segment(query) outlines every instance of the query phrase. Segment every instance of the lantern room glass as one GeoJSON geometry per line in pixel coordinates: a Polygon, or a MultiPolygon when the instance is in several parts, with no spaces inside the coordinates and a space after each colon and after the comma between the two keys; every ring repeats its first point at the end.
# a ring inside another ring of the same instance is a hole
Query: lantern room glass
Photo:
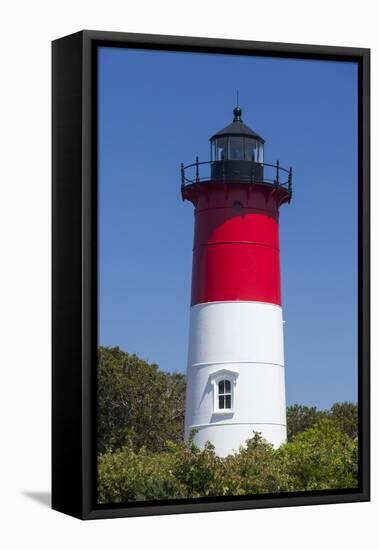
{"type": "Polygon", "coordinates": [[[259,163],[263,163],[263,144],[256,140],[246,140],[245,149],[246,160],[248,160],[259,163]]]}
{"type": "Polygon", "coordinates": [[[214,146],[213,159],[211,160],[219,160],[221,161],[228,160],[228,138],[226,137],[224,138],[219,138],[214,141],[214,146]]]}
{"type": "Polygon", "coordinates": [[[245,160],[245,154],[244,141],[245,141],[243,137],[233,137],[229,138],[229,151],[230,153],[229,160],[245,160]]]}
{"type": "Polygon", "coordinates": [[[214,161],[237,160],[244,160],[263,164],[264,160],[263,150],[264,148],[263,143],[255,139],[239,136],[227,136],[214,139],[211,145],[211,160],[214,161]]]}

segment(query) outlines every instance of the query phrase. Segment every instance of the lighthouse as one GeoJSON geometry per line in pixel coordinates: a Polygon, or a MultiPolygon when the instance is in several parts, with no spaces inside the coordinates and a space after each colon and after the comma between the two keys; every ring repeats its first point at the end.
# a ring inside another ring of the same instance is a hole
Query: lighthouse
{"type": "Polygon", "coordinates": [[[292,194],[292,169],[283,169],[278,162],[270,164],[264,162],[265,140],[242,121],[242,109],[238,106],[234,109],[232,122],[210,138],[210,160],[181,166],[181,190],[183,199],[193,203],[195,219],[193,256],[185,422],[185,438],[194,430],[194,442],[202,449],[208,440],[213,444],[218,455],[223,457],[236,451],[258,432],[276,448],[286,440],[286,412],[282,306],[281,297],[279,233],[279,210],[282,205],[290,202],[292,194]]]}

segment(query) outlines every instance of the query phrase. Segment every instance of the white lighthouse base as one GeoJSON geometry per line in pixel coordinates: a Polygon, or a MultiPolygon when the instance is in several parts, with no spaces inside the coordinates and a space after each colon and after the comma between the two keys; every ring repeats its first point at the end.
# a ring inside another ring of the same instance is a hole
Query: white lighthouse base
{"type": "Polygon", "coordinates": [[[278,305],[255,302],[234,302],[217,302],[195,305],[191,309],[189,354],[187,376],[186,415],[185,435],[187,439],[192,429],[196,429],[195,442],[202,449],[208,440],[213,444],[218,455],[225,456],[236,451],[258,432],[276,448],[286,440],[286,416],[282,310],[278,305]],[[222,379],[230,381],[231,395],[230,408],[219,409],[219,383],[222,379]]]}
{"type": "Polygon", "coordinates": [[[286,439],[286,425],[260,424],[245,424],[227,423],[223,424],[222,422],[212,425],[211,431],[208,426],[197,428],[197,433],[195,437],[195,442],[198,447],[202,449],[207,441],[211,441],[215,447],[215,451],[218,456],[224,457],[232,453],[239,451],[241,446],[245,446],[244,442],[253,437],[255,432],[261,434],[263,438],[270,442],[277,449],[286,439]]]}

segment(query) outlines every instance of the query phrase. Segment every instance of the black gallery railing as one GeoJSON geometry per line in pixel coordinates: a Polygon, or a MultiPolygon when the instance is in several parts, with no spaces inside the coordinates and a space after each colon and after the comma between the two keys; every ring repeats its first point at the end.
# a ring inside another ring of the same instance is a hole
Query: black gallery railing
{"type": "Polygon", "coordinates": [[[186,187],[215,180],[220,183],[236,181],[252,185],[257,184],[264,184],[287,190],[291,197],[292,193],[292,168],[286,169],[280,166],[278,160],[276,164],[262,163],[258,163],[250,161],[208,161],[200,162],[196,156],[196,162],[185,166],[181,162],[181,181],[182,193],[186,187]]]}

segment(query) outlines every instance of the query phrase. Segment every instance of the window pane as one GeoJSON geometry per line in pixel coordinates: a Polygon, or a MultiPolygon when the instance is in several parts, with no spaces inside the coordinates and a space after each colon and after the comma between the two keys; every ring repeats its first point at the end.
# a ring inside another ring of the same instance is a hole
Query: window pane
{"type": "Polygon", "coordinates": [[[227,138],[218,138],[216,142],[216,160],[227,160],[227,149],[228,145],[227,138]]]}
{"type": "Polygon", "coordinates": [[[255,140],[249,139],[245,139],[245,156],[246,160],[257,162],[257,152],[256,150],[257,148],[257,143],[255,140]]]}
{"type": "Polygon", "coordinates": [[[225,395],[225,408],[227,409],[231,409],[231,395],[227,395],[226,397],[225,395]]]}
{"type": "Polygon", "coordinates": [[[220,381],[218,385],[219,387],[219,394],[224,394],[225,390],[225,386],[224,381],[223,379],[222,381],[220,381]]]}
{"type": "Polygon", "coordinates": [[[225,383],[225,393],[230,393],[231,391],[231,384],[229,380],[226,380],[225,383]]]}
{"type": "Polygon", "coordinates": [[[219,409],[224,409],[225,407],[224,401],[224,397],[223,396],[219,396],[219,409]]]}
{"type": "Polygon", "coordinates": [[[263,144],[259,143],[258,146],[258,161],[259,163],[263,163],[263,144]]]}
{"type": "Polygon", "coordinates": [[[230,159],[233,160],[244,160],[244,149],[243,138],[241,137],[232,137],[234,138],[230,138],[230,159]]]}

